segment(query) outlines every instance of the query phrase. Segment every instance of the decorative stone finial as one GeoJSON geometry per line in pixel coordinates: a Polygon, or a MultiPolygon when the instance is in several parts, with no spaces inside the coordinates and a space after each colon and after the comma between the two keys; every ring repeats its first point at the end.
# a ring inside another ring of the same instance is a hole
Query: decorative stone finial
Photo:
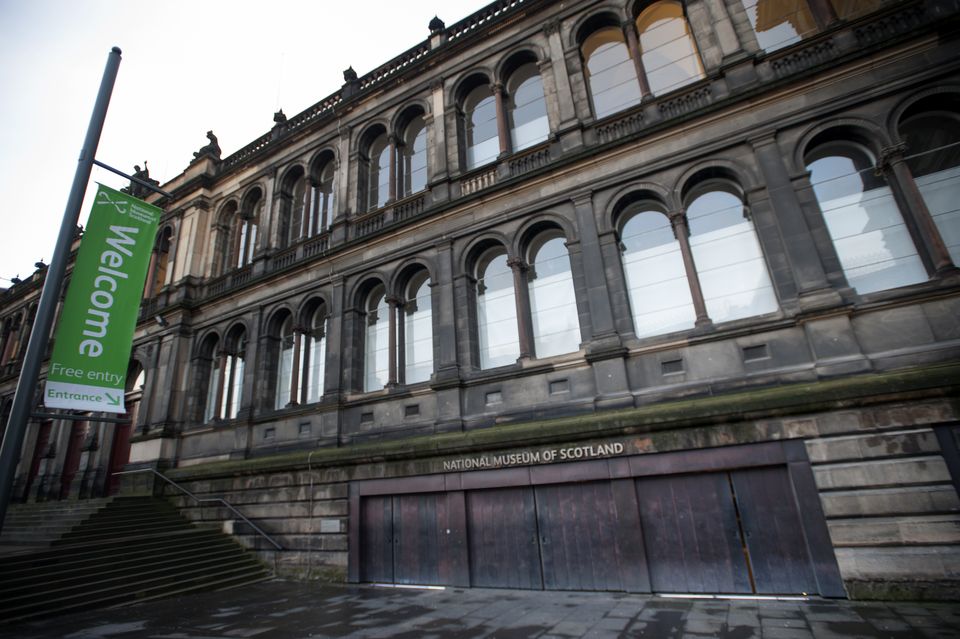
{"type": "Polygon", "coordinates": [[[439,17],[435,15],[429,24],[430,35],[432,36],[437,35],[442,32],[445,28],[445,24],[439,17]]]}
{"type": "Polygon", "coordinates": [[[193,153],[194,157],[198,159],[203,156],[208,155],[218,160],[220,159],[221,151],[217,138],[211,130],[207,132],[206,136],[209,142],[198,151],[193,153]]]}
{"type": "Polygon", "coordinates": [[[358,77],[354,69],[351,66],[343,72],[344,82],[348,83],[357,81],[358,77]]]}
{"type": "Polygon", "coordinates": [[[287,121],[287,117],[284,113],[282,109],[281,109],[274,113],[273,120],[276,124],[282,124],[287,121]]]}

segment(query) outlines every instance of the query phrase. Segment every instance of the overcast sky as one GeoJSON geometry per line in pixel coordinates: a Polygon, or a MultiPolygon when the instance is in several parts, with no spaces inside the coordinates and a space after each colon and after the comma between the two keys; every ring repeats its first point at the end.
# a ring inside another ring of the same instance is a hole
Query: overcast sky
{"type": "MultiPolygon", "coordinates": [[[[183,171],[211,128],[217,134],[224,157],[269,131],[277,108],[291,117],[339,89],[343,82],[342,71],[351,65],[360,76],[429,37],[428,21],[437,14],[448,26],[488,4],[483,0],[342,0],[0,0],[0,288],[10,287],[9,278],[30,276],[37,260],[50,261],[91,111],[110,49],[118,45],[124,53],[96,159],[132,174],[134,165],[148,161],[151,177],[163,183],[183,171]]],[[[95,166],[91,180],[119,189],[128,182],[95,166]]],[[[90,188],[79,219],[85,223],[91,198],[90,188]]]]}

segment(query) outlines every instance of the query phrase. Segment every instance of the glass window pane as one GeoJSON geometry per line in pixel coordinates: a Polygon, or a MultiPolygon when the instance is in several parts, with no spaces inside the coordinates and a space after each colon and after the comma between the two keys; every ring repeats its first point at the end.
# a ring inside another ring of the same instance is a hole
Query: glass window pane
{"type": "Polygon", "coordinates": [[[294,351],[294,337],[291,333],[282,335],[278,357],[276,376],[276,385],[275,408],[280,409],[286,406],[290,401],[290,397],[292,378],[292,371],[294,351]]]}
{"type": "Polygon", "coordinates": [[[533,266],[535,277],[529,284],[531,314],[534,339],[534,353],[540,358],[577,351],[581,340],[579,321],[569,259],[563,238],[554,238],[544,243],[535,256],[533,266]]]}
{"type": "Polygon", "coordinates": [[[375,310],[375,321],[371,322],[372,316],[369,310],[367,318],[365,349],[365,367],[364,390],[369,391],[378,390],[386,386],[389,379],[389,315],[390,309],[382,293],[377,295],[375,310]]]}
{"type": "Polygon", "coordinates": [[[537,144],[547,139],[549,135],[549,125],[541,77],[535,64],[525,64],[514,73],[513,81],[519,81],[519,85],[512,91],[510,116],[511,126],[511,137],[513,150],[517,151],[537,144]]]}
{"type": "Polygon", "coordinates": [[[495,99],[489,86],[484,85],[473,89],[466,101],[466,131],[467,145],[466,160],[468,169],[477,167],[495,160],[499,152],[499,141],[497,125],[495,99]]]}
{"type": "Polygon", "coordinates": [[[634,66],[621,31],[612,27],[598,30],[587,38],[582,47],[582,54],[585,61],[588,81],[595,114],[598,119],[640,103],[642,97],[634,66]]]}
{"type": "Polygon", "coordinates": [[[242,400],[242,396],[244,369],[244,359],[238,355],[228,356],[228,366],[233,367],[233,384],[232,388],[231,401],[227,415],[227,419],[234,419],[237,417],[242,400]]]}
{"type": "Polygon", "coordinates": [[[679,244],[675,239],[668,217],[656,211],[646,211],[633,216],[625,225],[622,232],[622,241],[625,248],[623,255],[623,264],[634,322],[634,329],[638,338],[692,328],[696,318],[679,244]]]}
{"type": "Polygon", "coordinates": [[[405,341],[405,382],[409,384],[428,381],[433,371],[433,354],[432,313],[429,280],[428,278],[416,289],[414,301],[416,310],[405,315],[404,337],[405,341]]]}
{"type": "Polygon", "coordinates": [[[508,265],[506,255],[501,255],[492,259],[486,266],[477,283],[477,303],[480,362],[481,368],[489,368],[514,363],[519,356],[519,341],[512,271],[508,265]]]}
{"type": "Polygon", "coordinates": [[[816,32],[816,25],[805,0],[742,0],[744,9],[756,35],[759,47],[766,51],[773,51],[790,45],[816,32]]]}
{"type": "Polygon", "coordinates": [[[808,165],[815,194],[848,283],[860,293],[865,293],[907,285],[926,280],[927,275],[888,186],[882,185],[867,189],[864,185],[877,182],[871,168],[868,176],[857,170],[854,157],[837,154],[821,158],[808,165]]]}
{"type": "Polygon", "coordinates": [[[204,414],[204,422],[208,422],[218,415],[216,403],[220,386],[220,358],[215,354],[210,364],[210,373],[208,378],[207,393],[204,414]]]}
{"type": "Polygon", "coordinates": [[[743,202],[738,197],[726,191],[711,191],[696,198],[687,208],[691,247],[708,315],[716,323],[776,311],[778,306],[760,246],[751,221],[744,216],[743,202]]]}
{"type": "Polygon", "coordinates": [[[673,2],[660,2],[645,9],[637,19],[637,25],[644,69],[652,94],[658,95],[695,81],[703,77],[703,70],[681,6],[673,2]]]}

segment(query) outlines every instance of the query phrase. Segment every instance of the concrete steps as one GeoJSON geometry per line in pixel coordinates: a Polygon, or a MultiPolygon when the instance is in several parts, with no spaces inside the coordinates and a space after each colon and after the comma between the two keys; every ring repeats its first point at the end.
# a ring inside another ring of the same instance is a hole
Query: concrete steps
{"type": "MultiPolygon", "coordinates": [[[[168,502],[147,497],[118,497],[103,503],[52,541],[48,548],[29,553],[0,557],[0,622],[9,622],[77,610],[120,605],[195,591],[225,588],[270,579],[270,572],[234,540],[216,528],[193,526],[168,502]]],[[[51,520],[57,519],[55,508],[48,506],[43,514],[51,520]]]]}

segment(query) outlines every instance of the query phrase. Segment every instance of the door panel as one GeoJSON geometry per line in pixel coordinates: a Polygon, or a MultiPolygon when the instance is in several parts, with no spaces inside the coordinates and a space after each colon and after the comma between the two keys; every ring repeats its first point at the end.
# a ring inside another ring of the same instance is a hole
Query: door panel
{"type": "Polygon", "coordinates": [[[764,594],[809,593],[818,591],[786,467],[769,467],[731,472],[757,591],[764,594]]]}
{"type": "Polygon", "coordinates": [[[393,542],[392,521],[393,515],[392,496],[372,496],[361,499],[360,564],[360,580],[367,582],[393,583],[394,578],[393,565],[393,542]]]}
{"type": "Polygon", "coordinates": [[[536,589],[542,588],[535,507],[533,490],[528,487],[487,490],[479,490],[467,492],[467,519],[469,543],[469,562],[472,586],[536,589]]]}
{"type": "Polygon", "coordinates": [[[752,590],[738,530],[736,512],[726,473],[710,473],[697,475],[678,475],[638,479],[637,490],[652,590],[662,592],[750,593],[752,590]]]}
{"type": "Polygon", "coordinates": [[[394,579],[396,583],[436,585],[441,583],[439,571],[439,546],[437,513],[438,501],[442,501],[436,493],[394,496],[394,579]]]}

